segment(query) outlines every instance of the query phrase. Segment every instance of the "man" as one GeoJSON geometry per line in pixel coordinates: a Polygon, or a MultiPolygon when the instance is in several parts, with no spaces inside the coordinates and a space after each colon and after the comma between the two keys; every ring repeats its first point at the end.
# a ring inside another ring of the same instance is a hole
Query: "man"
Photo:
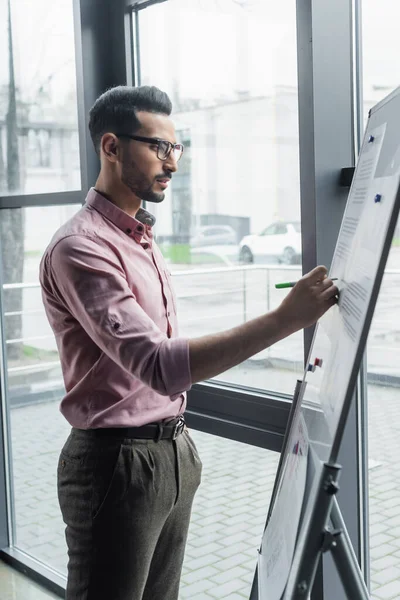
{"type": "Polygon", "coordinates": [[[61,411],[73,428],[61,453],[58,469],[58,489],[69,554],[67,600],[176,600],[193,497],[200,482],[201,464],[193,441],[184,426],[185,394],[192,384],[216,376],[290,334],[315,322],[335,301],[337,289],[326,275],[326,267],[317,267],[299,281],[276,310],[223,333],[188,340],[178,337],[175,301],[168,269],[152,237],[153,216],[141,208],[142,201],[161,202],[184,148],[176,141],[168,95],[153,87],[130,88],[122,86],[106,91],[95,103],[90,112],[89,129],[101,163],[100,174],[82,209],[56,233],[42,259],[40,278],[46,311],[57,341],[67,393],[61,404],[61,411]]]}

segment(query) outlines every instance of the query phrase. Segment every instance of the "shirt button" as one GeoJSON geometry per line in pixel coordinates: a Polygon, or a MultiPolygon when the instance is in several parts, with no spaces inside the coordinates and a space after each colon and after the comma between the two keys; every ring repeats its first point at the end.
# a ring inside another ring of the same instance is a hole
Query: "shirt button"
{"type": "Polygon", "coordinates": [[[139,232],[143,232],[143,226],[139,225],[137,227],[137,231],[139,232]]]}
{"type": "Polygon", "coordinates": [[[129,227],[127,230],[126,228],[126,233],[129,234],[131,234],[132,231],[129,227]]]}
{"type": "Polygon", "coordinates": [[[170,317],[170,311],[168,311],[167,314],[168,317],[170,317]]]}

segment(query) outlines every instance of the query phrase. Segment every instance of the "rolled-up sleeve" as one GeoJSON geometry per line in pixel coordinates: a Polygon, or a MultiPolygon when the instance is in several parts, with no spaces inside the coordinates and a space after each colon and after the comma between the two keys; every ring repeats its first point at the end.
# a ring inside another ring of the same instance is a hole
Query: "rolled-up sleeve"
{"type": "Polygon", "coordinates": [[[160,394],[175,399],[191,387],[191,383],[188,340],[181,338],[168,338],[140,306],[128,284],[125,273],[116,254],[102,241],[81,235],[73,235],[64,238],[55,245],[49,257],[49,273],[54,293],[99,348],[121,367],[160,394]]]}

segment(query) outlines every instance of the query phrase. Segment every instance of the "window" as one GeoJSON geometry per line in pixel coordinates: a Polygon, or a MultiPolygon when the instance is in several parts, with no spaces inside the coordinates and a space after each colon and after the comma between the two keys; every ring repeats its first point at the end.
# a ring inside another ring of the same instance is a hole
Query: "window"
{"type": "MultiPolygon", "coordinates": [[[[367,351],[368,373],[368,394],[369,500],[371,588],[375,598],[385,598],[398,597],[400,592],[399,579],[400,574],[398,493],[397,476],[399,471],[394,450],[397,442],[400,423],[400,415],[398,409],[400,397],[400,341],[397,315],[400,277],[400,234],[397,226],[369,336],[367,351]]],[[[362,0],[363,74],[364,122],[367,117],[369,109],[399,85],[398,57],[400,50],[400,41],[396,24],[400,15],[400,10],[397,4],[387,0],[377,3],[372,0],[362,0]]]]}
{"type": "Polygon", "coordinates": [[[0,4],[0,195],[5,196],[32,194],[77,190],[81,188],[79,144],[77,132],[77,108],[72,0],[40,0],[33,2],[12,0],[0,4]],[[8,27],[8,4],[10,8],[11,28],[8,27]]]}
{"type": "Polygon", "coordinates": [[[8,406],[10,417],[11,464],[14,547],[58,571],[65,572],[66,554],[63,524],[58,505],[56,483],[56,467],[59,453],[71,427],[59,412],[59,403],[64,393],[64,387],[55,338],[45,315],[38,278],[40,259],[54,232],[79,209],[81,205],[65,205],[14,209],[3,209],[0,214],[0,243],[3,268],[3,318],[5,325],[5,343],[7,351],[8,406]]]}
{"type": "Polygon", "coordinates": [[[398,7],[389,0],[384,0],[378,4],[372,0],[362,0],[362,32],[363,54],[363,83],[364,105],[364,120],[368,115],[368,110],[392,91],[399,85],[397,56],[400,49],[400,42],[396,25],[397,18],[399,11],[398,7]]]}
{"type": "Polygon", "coordinates": [[[275,223],[264,230],[260,235],[275,235],[277,232],[277,226],[275,223]]]}
{"type": "Polygon", "coordinates": [[[265,524],[267,507],[271,496],[275,473],[279,458],[278,454],[267,450],[198,431],[191,431],[203,463],[202,482],[194,501],[180,589],[180,599],[197,598],[204,600],[211,598],[249,598],[257,561],[257,554],[265,524]]]}
{"type": "MultiPolygon", "coordinates": [[[[274,282],[300,277],[301,247],[300,236],[291,238],[284,222],[300,219],[296,31],[296,6],[294,0],[285,0],[279,4],[256,0],[250,2],[170,0],[139,11],[139,80],[141,84],[155,85],[168,93],[173,103],[173,115],[178,139],[186,148],[165,201],[160,205],[146,207],[156,213],[158,241],[175,277],[180,313],[180,333],[191,337],[228,329],[274,308],[284,297],[284,293],[275,293],[274,282]]],[[[303,371],[303,336],[300,332],[218,377],[218,381],[292,393],[294,378],[303,371]]]]}

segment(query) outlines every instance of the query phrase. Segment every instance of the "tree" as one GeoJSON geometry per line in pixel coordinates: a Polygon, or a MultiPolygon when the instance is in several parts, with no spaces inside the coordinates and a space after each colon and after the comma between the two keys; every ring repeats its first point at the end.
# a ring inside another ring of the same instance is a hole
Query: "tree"
{"type": "MultiPolygon", "coordinates": [[[[0,234],[3,276],[3,283],[20,283],[23,279],[24,255],[24,209],[19,208],[15,209],[4,209],[0,211],[0,234]]],[[[9,69],[8,102],[6,121],[7,144],[6,169],[7,193],[11,195],[16,192],[20,192],[20,166],[18,142],[17,105],[14,65],[12,28],[11,23],[11,2],[8,0],[8,35],[9,69]]],[[[22,289],[4,291],[4,312],[17,312],[22,311],[22,289]]],[[[6,340],[22,338],[22,319],[21,314],[5,318],[5,332],[6,340]]],[[[8,359],[20,359],[22,354],[22,343],[8,345],[8,359]]]]}

